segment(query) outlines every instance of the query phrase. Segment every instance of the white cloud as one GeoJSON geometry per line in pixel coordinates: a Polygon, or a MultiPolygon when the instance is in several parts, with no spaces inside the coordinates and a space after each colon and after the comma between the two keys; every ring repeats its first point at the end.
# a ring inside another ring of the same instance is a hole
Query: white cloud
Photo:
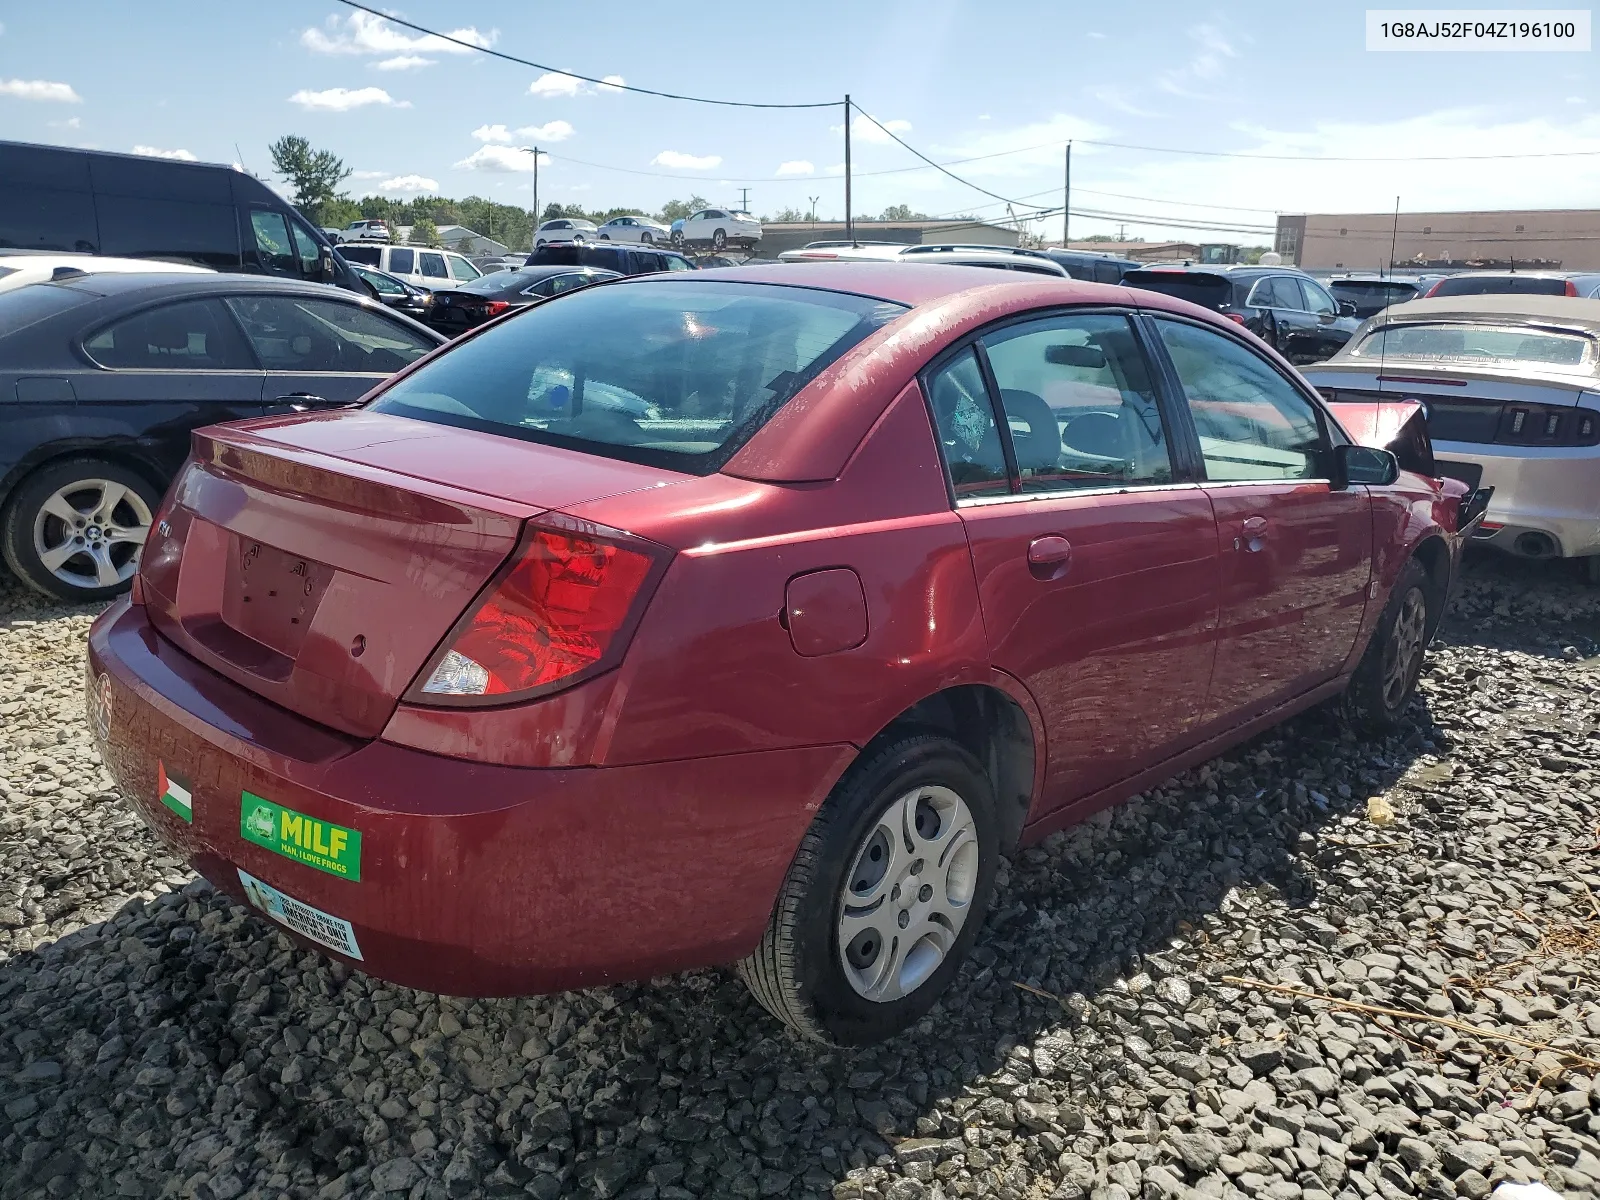
{"type": "MultiPolygon", "coordinates": [[[[883,122],[883,129],[863,116],[857,116],[851,125],[852,139],[859,142],[881,145],[892,144],[892,139],[884,129],[896,134],[909,132],[913,127],[909,121],[898,119],[893,119],[883,122]]],[[[831,131],[842,136],[843,124],[830,126],[831,131]]]]}
{"type": "Polygon", "coordinates": [[[386,71],[402,71],[434,65],[435,60],[416,55],[400,55],[378,61],[372,64],[376,69],[386,71]]]}
{"type": "Polygon", "coordinates": [[[606,75],[598,85],[591,85],[580,79],[564,72],[547,72],[533,81],[528,90],[529,94],[546,98],[570,97],[595,94],[601,92],[617,93],[621,91],[626,81],[621,75],[606,75]]]}
{"type": "Polygon", "coordinates": [[[689,169],[706,170],[713,169],[722,163],[722,158],[716,155],[696,156],[672,150],[664,150],[651,160],[652,164],[677,169],[689,169]]]}
{"type": "Polygon", "coordinates": [[[528,90],[529,94],[544,97],[568,97],[578,95],[582,86],[582,81],[573,76],[558,72],[547,72],[533,81],[528,90]]]}
{"type": "Polygon", "coordinates": [[[410,107],[410,101],[395,101],[385,89],[374,87],[354,89],[336,87],[320,91],[301,90],[289,97],[290,101],[308,110],[341,112],[372,105],[400,107],[410,107]]]}
{"type": "Polygon", "coordinates": [[[1219,80],[1225,72],[1227,60],[1238,56],[1236,50],[1217,27],[1207,24],[1202,24],[1189,29],[1189,36],[1196,45],[1194,53],[1188,62],[1182,67],[1160,73],[1156,77],[1157,85],[1165,91],[1179,96],[1192,97],[1203,95],[1205,86],[1219,80]]]}
{"type": "Polygon", "coordinates": [[[0,79],[0,94],[27,100],[51,102],[80,103],[82,99],[69,84],[42,80],[0,79]]]}
{"type": "Polygon", "coordinates": [[[80,118],[76,116],[59,121],[53,121],[47,123],[51,128],[61,128],[75,130],[79,129],[82,123],[80,118]]]}
{"type": "MultiPolygon", "coordinates": [[[[534,170],[535,156],[531,151],[500,145],[485,145],[466,158],[455,163],[455,169],[476,170],[507,173],[530,172],[534,170]]],[[[550,156],[541,153],[538,157],[539,165],[547,165],[550,156]]]]}
{"type": "MultiPolygon", "coordinates": [[[[432,35],[412,35],[385,19],[362,11],[355,11],[342,20],[336,16],[330,17],[322,28],[312,27],[302,31],[301,43],[315,53],[381,56],[413,54],[417,52],[462,54],[470,52],[468,48],[432,35]]],[[[498,37],[497,29],[484,34],[474,26],[447,31],[450,37],[477,47],[489,48],[498,37]]]]}
{"type": "Polygon", "coordinates": [[[169,150],[141,144],[132,146],[132,153],[137,155],[185,161],[198,161],[197,156],[186,149],[175,149],[169,150]]]}
{"type": "Polygon", "coordinates": [[[557,142],[565,140],[576,132],[571,124],[563,120],[553,120],[542,125],[530,125],[513,130],[502,124],[484,125],[472,131],[471,136],[483,142],[507,144],[516,141],[557,142]]]}
{"type": "Polygon", "coordinates": [[[417,193],[438,193],[439,185],[436,180],[417,174],[409,174],[386,179],[378,185],[378,190],[384,192],[417,193]]]}
{"type": "Polygon", "coordinates": [[[805,160],[794,160],[781,163],[775,173],[780,176],[804,176],[813,174],[815,170],[814,164],[805,160]]]}
{"type": "Polygon", "coordinates": [[[367,180],[382,179],[392,174],[388,171],[374,170],[357,170],[352,173],[352,178],[359,180],[367,180]]]}

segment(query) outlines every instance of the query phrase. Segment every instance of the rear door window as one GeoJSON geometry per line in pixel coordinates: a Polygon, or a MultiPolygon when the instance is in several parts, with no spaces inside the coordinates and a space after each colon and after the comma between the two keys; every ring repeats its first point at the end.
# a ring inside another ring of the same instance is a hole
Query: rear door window
{"type": "Polygon", "coordinates": [[[974,350],[968,347],[929,377],[927,385],[928,399],[934,415],[942,453],[957,500],[1010,494],[1010,485],[1003,447],[992,404],[974,350]]]}
{"type": "Polygon", "coordinates": [[[621,273],[628,273],[628,265],[624,258],[624,252],[618,248],[607,246],[595,246],[586,250],[582,260],[588,265],[621,273]]]}
{"type": "Polygon", "coordinates": [[[434,279],[448,279],[449,275],[447,271],[443,254],[436,252],[421,251],[419,254],[421,275],[425,278],[434,279]]]}
{"type": "Polygon", "coordinates": [[[1055,492],[1120,484],[1164,484],[1173,481],[1168,442],[1147,364],[1125,316],[1106,314],[1052,317],[1004,329],[983,339],[1007,419],[1023,491],[1055,492]]]}
{"type": "Polygon", "coordinates": [[[228,298],[227,303],[242,324],[263,366],[269,371],[389,373],[400,369],[434,348],[435,343],[393,319],[357,304],[298,296],[251,295],[228,298]]]}
{"type": "Polygon", "coordinates": [[[198,370],[259,370],[237,327],[218,300],[193,300],[152,307],[115,321],[86,340],[83,347],[97,364],[111,369],[198,370]]]}
{"type": "Polygon", "coordinates": [[[672,271],[677,271],[692,270],[693,268],[689,262],[681,257],[674,255],[666,256],[666,262],[667,270],[672,271]]]}
{"type": "Polygon", "coordinates": [[[393,273],[403,275],[415,273],[415,252],[408,248],[392,248],[389,252],[389,270],[393,273]]]}
{"type": "Polygon", "coordinates": [[[804,385],[851,347],[905,311],[902,305],[851,295],[767,284],[645,281],[620,287],[583,287],[556,304],[534,306],[515,320],[491,328],[389,387],[373,409],[700,474],[715,471],[804,385]]]}

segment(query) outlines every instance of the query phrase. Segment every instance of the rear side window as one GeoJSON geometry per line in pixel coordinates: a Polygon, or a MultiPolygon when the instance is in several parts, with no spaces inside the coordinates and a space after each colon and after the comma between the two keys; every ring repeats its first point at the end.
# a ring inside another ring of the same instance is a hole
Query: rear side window
{"type": "Polygon", "coordinates": [[[229,298],[227,303],[242,324],[263,366],[268,370],[331,373],[389,373],[400,369],[434,348],[435,344],[399,323],[356,304],[294,296],[251,295],[229,298]]]}
{"type": "Polygon", "coordinates": [[[901,305],[850,295],[774,285],[684,281],[673,285],[644,283],[579,289],[555,304],[540,305],[473,338],[393,385],[372,406],[381,411],[700,474],[714,472],[792,397],[831,362],[905,310],[901,305]]]}
{"type": "Polygon", "coordinates": [[[1567,295],[1567,283],[1564,279],[1508,275],[1501,277],[1456,277],[1443,279],[1428,293],[1432,297],[1441,297],[1495,294],[1567,295]]]}
{"type": "Polygon", "coordinates": [[[983,339],[1007,418],[1023,491],[1053,492],[1120,484],[1165,484],[1173,479],[1168,443],[1147,365],[1124,316],[1087,314],[1049,318],[1008,328],[983,339]]]}
{"type": "Polygon", "coordinates": [[[415,252],[408,248],[394,248],[389,251],[389,271],[398,274],[410,274],[415,273],[415,252]]]}
{"type": "Polygon", "coordinates": [[[0,292],[0,336],[11,335],[59,313],[88,302],[94,297],[71,288],[44,283],[38,283],[0,292]]]}
{"type": "Polygon", "coordinates": [[[97,364],[114,369],[195,370],[253,370],[258,369],[236,326],[218,300],[198,300],[175,303],[147,309],[112,323],[83,343],[86,351],[97,364]]]}
{"type": "Polygon", "coordinates": [[[0,247],[90,253],[99,249],[99,237],[93,200],[87,190],[78,191],[9,182],[0,188],[0,247]]]}
{"type": "Polygon", "coordinates": [[[928,379],[928,397],[938,432],[941,449],[957,500],[1009,494],[1010,486],[1004,452],[993,409],[974,350],[965,349],[928,379]]]}
{"type": "Polygon", "coordinates": [[[347,261],[360,263],[378,268],[381,264],[381,247],[369,245],[354,245],[347,244],[339,246],[339,252],[347,261]]]}
{"type": "Polygon", "coordinates": [[[241,264],[236,212],[231,202],[223,204],[100,194],[97,199],[102,254],[192,262],[217,269],[237,269],[241,264]]]}
{"type": "Polygon", "coordinates": [[[672,271],[676,271],[693,270],[692,266],[687,260],[675,255],[666,256],[666,262],[667,270],[672,271]]]}
{"type": "Polygon", "coordinates": [[[1122,272],[1121,267],[1115,263],[1107,262],[1095,263],[1093,269],[1093,280],[1098,282],[1115,284],[1121,282],[1122,272]]]}
{"type": "Polygon", "coordinates": [[[585,264],[620,273],[629,273],[629,264],[623,259],[624,252],[614,247],[591,247],[584,252],[583,259],[585,264]]]}

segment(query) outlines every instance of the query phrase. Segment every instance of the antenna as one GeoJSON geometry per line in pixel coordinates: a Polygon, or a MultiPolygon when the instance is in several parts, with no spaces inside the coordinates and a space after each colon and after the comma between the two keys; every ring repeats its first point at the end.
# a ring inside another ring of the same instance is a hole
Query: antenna
{"type": "Polygon", "coordinates": [[[1393,269],[1396,250],[1398,222],[1400,207],[1400,198],[1397,194],[1391,237],[1391,246],[1389,258],[1389,267],[1393,269]]]}
{"type": "MultiPolygon", "coordinates": [[[[1377,388],[1381,406],[1384,387],[1384,364],[1386,357],[1388,327],[1386,322],[1377,332],[1380,339],[1380,360],[1377,378],[1377,388]]],[[[1394,261],[1400,203],[1400,198],[1397,194],[1391,237],[1390,264],[1394,261]]],[[[1382,319],[1387,310],[1387,305],[1377,313],[1375,319],[1382,319]]]]}
{"type": "Polygon", "coordinates": [[[241,168],[245,169],[247,173],[249,173],[242,154],[239,148],[239,144],[235,141],[235,146],[236,156],[241,168]]]}

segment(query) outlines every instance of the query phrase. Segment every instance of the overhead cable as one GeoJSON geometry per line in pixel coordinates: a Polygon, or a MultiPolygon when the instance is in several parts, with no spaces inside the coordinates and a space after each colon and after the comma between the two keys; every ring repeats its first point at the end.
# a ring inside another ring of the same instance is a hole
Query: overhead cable
{"type": "Polygon", "coordinates": [[[782,103],[722,100],[651,89],[584,75],[575,72],[552,67],[458,38],[452,35],[431,29],[353,0],[336,0],[341,4],[419,33],[474,51],[537,70],[563,75],[605,88],[676,100],[728,107],[760,109],[812,109],[841,107],[842,100],[805,103],[782,103]]]}
{"type": "Polygon", "coordinates": [[[951,172],[947,168],[911,146],[857,104],[854,106],[862,116],[895,142],[928,165],[936,169],[955,181],[1004,203],[1013,204],[1021,204],[1026,207],[1038,208],[1042,207],[1025,201],[1010,198],[1000,195],[951,172]]]}

